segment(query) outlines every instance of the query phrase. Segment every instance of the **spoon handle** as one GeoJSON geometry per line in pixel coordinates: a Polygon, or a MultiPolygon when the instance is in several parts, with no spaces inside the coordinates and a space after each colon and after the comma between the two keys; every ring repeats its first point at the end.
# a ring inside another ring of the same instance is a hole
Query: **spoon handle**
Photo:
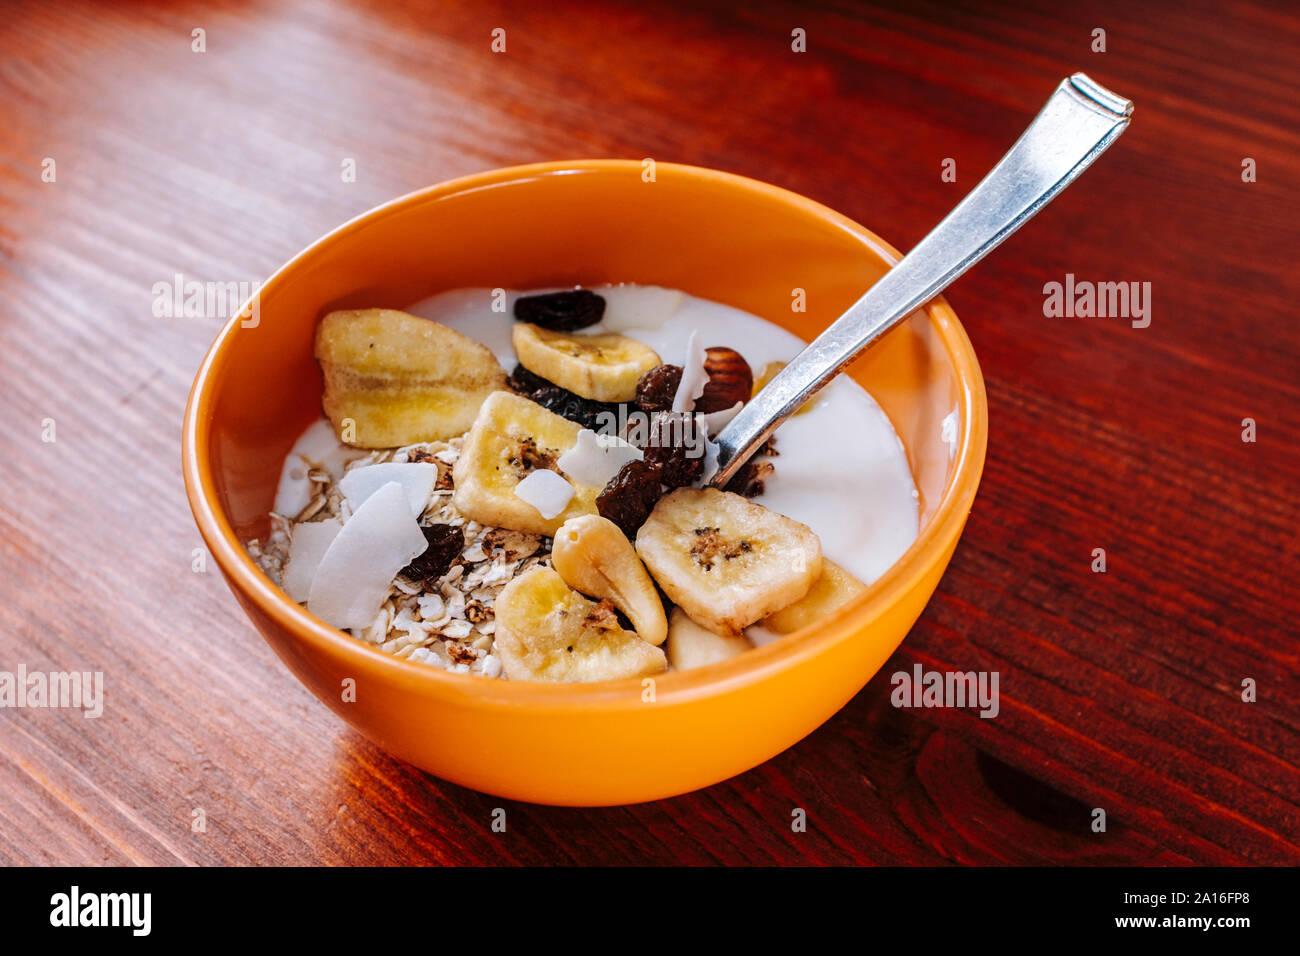
{"type": "Polygon", "coordinates": [[[750,456],[792,414],[880,336],[939,293],[1027,221],[1085,170],[1127,127],[1133,104],[1100,86],[1080,72],[1063,81],[1024,133],[986,177],[909,253],[759,391],[719,433],[718,470],[708,484],[721,488],[750,456]]]}

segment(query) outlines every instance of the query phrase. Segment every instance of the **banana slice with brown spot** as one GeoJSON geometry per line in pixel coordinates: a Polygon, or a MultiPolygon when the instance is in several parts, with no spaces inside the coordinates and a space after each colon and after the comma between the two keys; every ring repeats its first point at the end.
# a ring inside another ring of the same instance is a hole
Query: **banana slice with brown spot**
{"type": "Polygon", "coordinates": [[[521,396],[502,391],[488,396],[469,432],[453,470],[453,504],[462,514],[484,525],[550,536],[569,518],[596,513],[595,499],[601,489],[574,485],[574,495],[559,514],[549,518],[514,492],[519,483],[536,469],[548,469],[567,482],[557,468],[558,458],[575,445],[580,426],[521,396]]]}
{"type": "Polygon", "coordinates": [[[636,550],[657,583],[693,620],[721,635],[731,635],[802,598],[822,572],[821,540],[809,527],[735,494],[714,489],[680,488],[660,500],[636,535],[636,550]]]}
{"type": "Polygon", "coordinates": [[[664,671],[668,663],[663,651],[621,627],[611,602],[595,602],[570,588],[555,570],[539,566],[517,577],[504,588],[495,603],[495,649],[508,679],[571,682],[590,682],[652,675],[664,671]]]}
{"type": "Polygon", "coordinates": [[[528,370],[560,387],[587,399],[604,402],[623,402],[635,399],[637,383],[644,373],[661,364],[659,357],[651,348],[633,339],[614,333],[576,335],[545,329],[530,323],[515,323],[512,332],[512,344],[521,364],[528,370]]]}
{"type": "Polygon", "coordinates": [[[323,371],[325,387],[322,405],[338,436],[348,444],[369,448],[384,448],[456,437],[470,427],[487,395],[505,387],[506,374],[488,348],[437,322],[395,310],[367,309],[330,312],[318,325],[314,351],[323,371]]]}

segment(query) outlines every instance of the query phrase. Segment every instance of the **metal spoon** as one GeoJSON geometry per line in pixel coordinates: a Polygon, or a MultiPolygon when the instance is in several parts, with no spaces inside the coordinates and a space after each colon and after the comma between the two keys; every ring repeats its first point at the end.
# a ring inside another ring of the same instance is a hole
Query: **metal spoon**
{"type": "Polygon", "coordinates": [[[762,388],[718,434],[718,470],[708,484],[721,488],[768,437],[790,416],[878,338],[939,293],[1027,221],[1085,170],[1127,127],[1134,104],[1100,86],[1080,72],[1063,81],[1013,147],[949,215],[855,303],[762,388]]]}

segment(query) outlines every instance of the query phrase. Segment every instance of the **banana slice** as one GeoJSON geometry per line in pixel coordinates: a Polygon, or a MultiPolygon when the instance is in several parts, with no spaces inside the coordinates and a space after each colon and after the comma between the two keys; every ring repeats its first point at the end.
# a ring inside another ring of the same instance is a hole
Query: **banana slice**
{"type": "Polygon", "coordinates": [[[569,518],[596,513],[595,499],[600,489],[575,485],[573,496],[559,513],[548,519],[538,509],[515,493],[516,486],[536,469],[556,470],[557,459],[575,445],[580,426],[519,395],[499,390],[486,398],[469,432],[453,470],[453,504],[465,516],[489,526],[550,536],[569,518]]]}
{"type": "Polygon", "coordinates": [[[693,620],[718,634],[731,635],[804,597],[823,569],[819,537],[805,525],[733,493],[710,489],[680,488],[661,499],[637,533],[635,549],[658,584],[693,620]]]}
{"type": "Polygon", "coordinates": [[[547,380],[584,398],[605,402],[632,401],[636,395],[636,387],[641,375],[662,363],[654,350],[636,340],[614,333],[583,335],[575,335],[550,330],[528,323],[515,323],[512,333],[512,344],[520,362],[526,369],[547,380]]]}
{"type": "Polygon", "coordinates": [[[821,619],[865,590],[866,586],[835,563],[824,559],[822,573],[804,597],[771,615],[763,621],[763,626],[774,633],[782,635],[792,633],[821,619]]]}
{"type": "Polygon", "coordinates": [[[584,515],[567,521],[555,534],[552,552],[552,565],[568,585],[590,597],[609,600],[629,618],[638,637],[653,645],[663,644],[668,630],[663,605],[654,584],[630,542],[616,524],[598,515],[584,515]]]}
{"type": "Polygon", "coordinates": [[[623,630],[609,601],[594,602],[568,587],[558,573],[550,568],[537,567],[512,580],[495,600],[495,649],[508,679],[577,682],[591,682],[656,674],[666,669],[667,661],[663,651],[641,640],[634,632],[623,630]]]}
{"type": "Polygon", "coordinates": [[[734,657],[754,647],[743,634],[720,635],[695,623],[681,608],[673,608],[669,624],[666,649],[669,662],[675,670],[686,670],[703,666],[734,657]]]}
{"type": "Polygon", "coordinates": [[[316,332],[315,353],[325,377],[323,407],[337,434],[348,444],[370,448],[385,448],[460,436],[472,424],[486,396],[505,386],[505,373],[491,352],[483,345],[435,321],[388,309],[334,311],[324,317],[316,332]]]}

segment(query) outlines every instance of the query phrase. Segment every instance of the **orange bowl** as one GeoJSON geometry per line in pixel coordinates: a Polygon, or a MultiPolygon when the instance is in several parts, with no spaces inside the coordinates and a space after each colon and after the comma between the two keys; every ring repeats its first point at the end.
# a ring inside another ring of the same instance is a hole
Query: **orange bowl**
{"type": "Polygon", "coordinates": [[[936,299],[873,347],[849,372],[881,403],[903,441],[921,498],[920,536],[895,565],[855,600],[817,624],[730,660],[690,671],[666,673],[646,686],[638,679],[584,685],[502,681],[456,674],[388,655],[322,623],[286,597],[247,556],[241,542],[266,533],[281,464],[296,438],[321,411],[322,378],[313,356],[313,334],[320,317],[334,308],[405,307],[440,290],[468,286],[518,288],[624,282],[662,285],[744,309],[810,340],[876,281],[899,256],[873,233],[825,207],[782,189],[722,172],[659,162],[650,182],[640,162],[602,160],[547,163],[490,171],[421,190],[370,211],[319,240],[284,265],[261,287],[256,321],[234,316],[218,336],[199,370],[186,408],[182,468],[198,528],[241,605],[283,662],[324,704],[381,747],[431,773],[464,786],[515,799],[562,805],[608,805],[652,800],[704,787],[756,766],[797,742],[833,715],[877,672],[916,621],[950,560],[976,492],[985,454],[987,413],[983,380],[969,340],[946,301],[936,299]],[[791,311],[796,289],[805,291],[806,311],[791,311]]]}

